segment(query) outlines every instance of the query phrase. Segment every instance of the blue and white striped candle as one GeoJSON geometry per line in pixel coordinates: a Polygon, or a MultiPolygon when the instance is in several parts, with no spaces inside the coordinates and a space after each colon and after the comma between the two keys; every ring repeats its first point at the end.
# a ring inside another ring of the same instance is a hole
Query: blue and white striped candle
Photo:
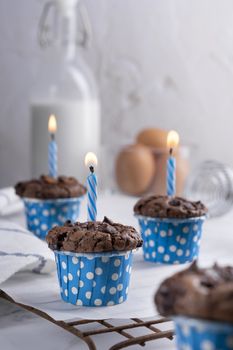
{"type": "Polygon", "coordinates": [[[174,156],[172,155],[173,153],[173,149],[178,146],[179,140],[179,136],[177,132],[172,130],[168,134],[167,141],[167,145],[169,149],[169,157],[167,161],[167,195],[170,196],[174,196],[176,192],[176,160],[174,156]]]}
{"type": "Polygon", "coordinates": [[[48,150],[48,161],[49,175],[52,177],[57,177],[57,144],[55,140],[55,135],[57,127],[55,115],[51,115],[49,118],[48,127],[49,132],[51,136],[51,139],[49,143],[48,150]]]}
{"type": "Polygon", "coordinates": [[[85,162],[86,166],[89,166],[90,172],[90,173],[87,178],[87,220],[90,221],[96,221],[97,213],[97,208],[96,204],[97,200],[97,177],[94,171],[94,166],[98,165],[97,164],[97,158],[95,154],[91,152],[88,152],[85,158],[85,162]]]}
{"type": "Polygon", "coordinates": [[[176,191],[176,158],[171,155],[169,155],[169,157],[167,161],[167,195],[170,196],[174,196],[176,191]]]}

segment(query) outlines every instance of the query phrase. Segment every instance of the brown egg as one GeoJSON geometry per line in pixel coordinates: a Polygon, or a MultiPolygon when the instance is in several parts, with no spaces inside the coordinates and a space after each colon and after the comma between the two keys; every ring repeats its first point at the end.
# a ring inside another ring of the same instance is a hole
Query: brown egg
{"type": "Polygon", "coordinates": [[[142,130],[139,134],[138,134],[136,139],[137,143],[142,144],[146,146],[153,147],[151,148],[163,149],[167,147],[167,137],[168,131],[160,129],[154,128],[150,128],[142,130]]]}
{"type": "MultiPolygon", "coordinates": [[[[152,185],[150,189],[150,192],[155,194],[159,194],[163,195],[166,194],[166,187],[167,165],[167,161],[168,155],[166,154],[156,155],[156,166],[157,164],[156,173],[152,185]]],[[[184,158],[179,154],[176,157],[176,195],[182,195],[184,188],[185,181],[189,173],[190,167],[188,160],[184,158]]]]}
{"type": "Polygon", "coordinates": [[[156,168],[156,163],[150,149],[142,145],[133,145],[127,146],[119,153],[117,158],[115,167],[116,179],[118,185],[121,190],[126,193],[132,195],[140,195],[144,193],[148,188],[153,180],[156,168]]]}

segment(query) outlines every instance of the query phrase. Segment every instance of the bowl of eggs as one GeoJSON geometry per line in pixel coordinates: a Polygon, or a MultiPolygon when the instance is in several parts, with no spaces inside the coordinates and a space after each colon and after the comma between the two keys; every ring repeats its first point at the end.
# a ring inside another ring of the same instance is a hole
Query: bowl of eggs
{"type": "MultiPolygon", "coordinates": [[[[134,144],[123,146],[116,157],[115,166],[115,177],[118,188],[123,192],[130,195],[137,196],[145,195],[150,193],[159,194],[166,194],[166,174],[168,154],[167,143],[167,137],[168,131],[156,128],[149,128],[141,131],[136,137],[134,144]]],[[[189,156],[189,147],[180,145],[174,153],[176,160],[176,191],[177,195],[181,195],[183,192],[186,179],[190,171],[189,156]]]]}

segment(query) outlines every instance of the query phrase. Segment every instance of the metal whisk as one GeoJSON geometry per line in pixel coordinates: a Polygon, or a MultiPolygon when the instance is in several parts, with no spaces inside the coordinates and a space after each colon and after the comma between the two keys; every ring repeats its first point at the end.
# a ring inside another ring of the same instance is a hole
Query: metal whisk
{"type": "Polygon", "coordinates": [[[208,207],[209,213],[211,217],[221,216],[230,210],[233,206],[233,169],[229,166],[216,161],[210,161],[210,160],[202,163],[193,171],[188,180],[186,185],[185,192],[186,197],[192,200],[200,200],[208,207]]]}

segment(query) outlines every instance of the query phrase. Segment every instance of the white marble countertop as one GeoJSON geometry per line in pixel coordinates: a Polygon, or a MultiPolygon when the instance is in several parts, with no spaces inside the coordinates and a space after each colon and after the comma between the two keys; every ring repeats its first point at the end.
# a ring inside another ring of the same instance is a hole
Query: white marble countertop
{"type": "MultiPolygon", "coordinates": [[[[43,348],[44,350],[87,349],[87,346],[79,339],[51,323],[0,298],[0,348],[6,350],[20,349],[27,350],[32,348],[35,350],[43,348]]],[[[210,253],[209,259],[207,254],[204,259],[211,263],[215,260],[222,263],[233,263],[231,248],[233,244],[233,236],[231,229],[233,214],[232,212],[224,217],[210,220],[206,223],[201,248],[201,256],[203,251],[210,253]]],[[[99,209],[100,219],[103,212],[114,220],[118,220],[126,224],[131,224],[136,225],[136,221],[132,214],[132,209],[135,199],[117,196],[116,197],[106,196],[100,200],[99,209]]],[[[97,345],[97,350],[103,350],[108,349],[111,345],[125,339],[120,335],[107,334],[109,335],[99,335],[93,337],[97,345]]],[[[175,349],[175,342],[167,339],[162,339],[146,343],[145,349],[175,349]]],[[[9,218],[13,221],[24,223],[22,213],[9,218]]],[[[145,334],[146,329],[138,329],[132,331],[134,335],[140,335],[145,334]]],[[[114,324],[122,324],[128,322],[125,320],[113,320],[114,324]]],[[[136,345],[130,349],[140,349],[142,346],[136,345]]],[[[100,324],[92,324],[91,327],[100,327],[100,324]]],[[[85,218],[84,211],[80,217],[85,218]]]]}

